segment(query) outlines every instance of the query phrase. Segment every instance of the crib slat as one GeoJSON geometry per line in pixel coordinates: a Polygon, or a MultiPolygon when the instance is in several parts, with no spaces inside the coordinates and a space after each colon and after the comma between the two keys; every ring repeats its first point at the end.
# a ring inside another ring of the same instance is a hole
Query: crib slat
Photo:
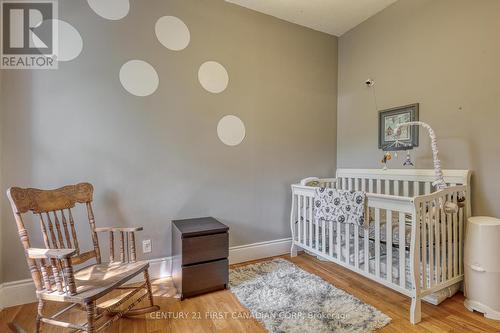
{"type": "MultiPolygon", "coordinates": [[[[441,247],[442,245],[441,254],[441,258],[442,262],[441,267],[441,282],[445,282],[447,278],[447,266],[446,243],[447,245],[446,238],[447,233],[446,224],[446,218],[445,214],[444,209],[440,209],[441,221],[441,247]]],[[[443,201],[447,200],[443,197],[443,201]]]]}
{"type": "Polygon", "coordinates": [[[314,245],[316,245],[312,248],[315,248],[317,251],[319,248],[319,221],[315,221],[317,222],[314,225],[315,232],[314,241],[314,245]]]}
{"type": "Polygon", "coordinates": [[[334,232],[333,227],[333,222],[331,221],[329,221],[329,253],[330,257],[333,257],[333,246],[334,248],[333,235],[334,232]]]}
{"type": "Polygon", "coordinates": [[[426,195],[431,193],[431,183],[429,182],[425,182],[424,185],[424,194],[426,194],[426,195]]]}
{"type": "Polygon", "coordinates": [[[307,218],[308,214],[307,214],[309,199],[311,197],[308,197],[304,196],[303,209],[303,215],[304,217],[302,226],[303,228],[303,244],[306,244],[307,242],[307,218]]]}
{"type": "MultiPolygon", "coordinates": [[[[453,242],[454,246],[453,257],[454,264],[453,265],[453,276],[457,276],[459,271],[458,268],[459,263],[458,260],[458,249],[459,245],[458,236],[458,231],[457,214],[453,213],[452,216],[453,237],[453,242]]],[[[452,203],[457,203],[455,194],[453,194],[452,203]]]]}
{"type": "Polygon", "coordinates": [[[384,181],[384,189],[383,193],[388,195],[392,194],[390,192],[390,180],[386,179],[384,181]]]}
{"type": "Polygon", "coordinates": [[[403,181],[403,194],[406,198],[407,197],[409,196],[409,182],[407,181],[403,181]]]}
{"type": "Polygon", "coordinates": [[[314,198],[312,197],[310,197],[309,202],[310,200],[309,208],[310,206],[309,213],[309,223],[307,223],[308,228],[309,244],[309,245],[312,249],[312,234],[313,216],[314,198]]]}
{"type": "Polygon", "coordinates": [[[368,179],[369,187],[369,193],[374,193],[374,184],[375,180],[373,179],[368,179]]]}
{"type": "Polygon", "coordinates": [[[379,179],[378,178],[376,182],[377,186],[377,193],[381,194],[382,193],[381,186],[382,188],[381,184],[381,180],[379,179]]]}
{"type": "Polygon", "coordinates": [[[349,191],[353,190],[353,179],[351,178],[349,178],[348,183],[348,190],[351,190],[349,191]]]}
{"type": "Polygon", "coordinates": [[[401,287],[406,288],[406,261],[405,256],[406,244],[405,213],[399,211],[399,277],[400,277],[399,281],[401,287]]]}
{"type": "Polygon", "coordinates": [[[425,218],[427,217],[425,209],[425,205],[421,204],[419,208],[420,208],[421,215],[420,213],[421,225],[421,231],[420,229],[421,234],[422,254],[422,269],[423,273],[422,286],[423,289],[426,289],[427,283],[427,253],[428,249],[427,242],[427,232],[428,220],[425,218]]]}
{"type": "Polygon", "coordinates": [[[341,261],[341,230],[340,225],[341,225],[337,220],[336,225],[336,248],[337,254],[336,252],[337,260],[341,261]]]}
{"type": "Polygon", "coordinates": [[[321,248],[321,252],[326,254],[327,253],[326,246],[326,235],[325,224],[325,220],[322,220],[321,231],[322,237],[321,248]]]}
{"type": "Polygon", "coordinates": [[[434,273],[436,284],[440,283],[441,266],[440,237],[440,213],[439,204],[438,200],[434,200],[434,205],[433,214],[434,218],[435,246],[435,263],[436,267],[435,274],[434,273]]]}
{"type": "Polygon", "coordinates": [[[301,203],[303,196],[301,195],[298,196],[297,205],[297,215],[298,219],[297,223],[298,241],[300,243],[302,242],[301,237],[302,227],[301,229],[302,214],[301,203]]]}
{"type": "MultiPolygon", "coordinates": [[[[365,228],[364,229],[364,244],[363,248],[364,252],[364,268],[365,272],[369,273],[369,234],[370,224],[369,215],[368,213],[367,220],[368,218],[367,224],[369,225],[365,228]]],[[[368,211],[369,212],[369,208],[368,211]]]]}
{"type": "Polygon", "coordinates": [[[379,208],[375,208],[375,258],[375,273],[377,277],[380,277],[380,225],[380,210],[379,208]]]}
{"type": "Polygon", "coordinates": [[[344,225],[345,235],[345,251],[346,255],[345,258],[345,262],[348,264],[350,264],[350,234],[349,236],[350,230],[350,225],[349,223],[345,223],[344,225]]]}
{"type": "MultiPolygon", "coordinates": [[[[449,261],[452,261],[453,271],[448,273],[453,276],[452,277],[458,274],[459,261],[458,254],[458,248],[462,246],[462,238],[458,238],[458,233],[457,218],[457,214],[452,214],[448,217],[448,221],[451,225],[453,237],[453,245],[455,249],[450,250],[450,256],[449,261]]],[[[453,201],[451,202],[457,203],[457,198],[455,194],[448,196],[448,200],[453,201]]],[[[451,183],[450,186],[456,186],[456,183],[451,183]]]]}
{"type": "Polygon", "coordinates": [[[356,223],[354,226],[354,241],[355,261],[354,263],[356,268],[359,268],[359,227],[356,223]]]}
{"type": "Polygon", "coordinates": [[[362,178],[361,181],[361,191],[366,192],[366,182],[364,178],[362,178]]]}
{"type": "Polygon", "coordinates": [[[463,224],[464,226],[464,218],[463,209],[459,209],[458,214],[457,212],[459,223],[458,221],[459,227],[459,234],[458,238],[459,246],[459,256],[458,260],[459,264],[459,275],[463,275],[463,259],[464,261],[463,254],[463,245],[462,240],[464,239],[463,228],[464,230],[463,224]]]}
{"type": "Polygon", "coordinates": [[[414,194],[412,195],[416,196],[420,195],[420,183],[418,181],[414,181],[413,184],[413,192],[414,194]]]}
{"type": "Polygon", "coordinates": [[[399,182],[400,181],[396,180],[393,182],[394,186],[393,184],[394,188],[394,195],[399,196],[400,196],[399,186],[399,182]]]}
{"type": "MultiPolygon", "coordinates": [[[[447,237],[448,250],[447,251],[447,278],[450,279],[453,277],[453,250],[452,246],[454,241],[452,237],[452,219],[451,214],[446,214],[447,237]]],[[[448,194],[446,200],[450,202],[450,197],[448,194]]]]}
{"type": "Polygon", "coordinates": [[[347,180],[346,178],[342,178],[342,189],[345,189],[343,190],[347,189],[347,180]]]}
{"type": "MultiPolygon", "coordinates": [[[[420,226],[420,222],[418,210],[418,206],[417,208],[412,216],[411,223],[412,228],[410,244],[410,248],[416,249],[417,250],[410,253],[410,271],[411,275],[410,279],[412,280],[413,288],[417,296],[420,292],[421,278],[421,274],[420,263],[421,265],[420,256],[420,250],[419,252],[420,244],[420,231],[419,233],[420,226]]],[[[420,305],[417,310],[418,314],[410,314],[411,318],[420,317],[420,305]]],[[[424,280],[425,278],[425,274],[423,274],[424,280]]]]}
{"type": "Polygon", "coordinates": [[[386,277],[389,282],[392,282],[392,241],[393,237],[392,222],[392,211],[387,209],[386,214],[386,256],[387,260],[386,267],[386,277]]]}
{"type": "Polygon", "coordinates": [[[433,210],[432,205],[429,201],[427,204],[428,228],[429,226],[429,260],[428,258],[429,264],[429,287],[433,287],[434,285],[434,233],[433,228],[434,230],[434,225],[433,210]]]}

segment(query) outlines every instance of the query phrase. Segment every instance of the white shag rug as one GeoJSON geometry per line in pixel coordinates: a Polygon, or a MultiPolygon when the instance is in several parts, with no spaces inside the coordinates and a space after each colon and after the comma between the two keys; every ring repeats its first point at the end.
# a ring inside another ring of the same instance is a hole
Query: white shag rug
{"type": "Polygon", "coordinates": [[[306,272],[287,260],[281,259],[274,260],[245,266],[230,270],[229,277],[231,290],[237,297],[242,304],[248,308],[253,316],[262,323],[269,332],[274,333],[303,333],[314,332],[359,333],[372,332],[387,325],[392,319],[372,306],[364,303],[346,292],[337,288],[315,275],[306,272]]]}

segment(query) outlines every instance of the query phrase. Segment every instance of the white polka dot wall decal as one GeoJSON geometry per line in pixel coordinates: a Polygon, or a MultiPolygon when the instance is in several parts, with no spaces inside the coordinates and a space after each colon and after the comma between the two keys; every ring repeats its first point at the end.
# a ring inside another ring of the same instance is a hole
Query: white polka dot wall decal
{"type": "Polygon", "coordinates": [[[131,94],[142,97],[150,95],[157,90],[159,83],[159,77],[155,69],[147,62],[139,60],[130,60],[121,67],[119,75],[120,81],[124,88],[131,94]]]}
{"type": "Polygon", "coordinates": [[[59,36],[57,56],[57,61],[69,61],[74,59],[79,56],[83,48],[83,41],[81,36],[77,29],[70,24],[65,21],[59,20],[57,22],[57,27],[59,36]]]}
{"type": "Polygon", "coordinates": [[[241,143],[245,137],[245,127],[243,122],[237,117],[233,115],[227,115],[222,118],[219,122],[217,128],[217,133],[220,140],[225,144],[229,146],[235,146],[241,143]]]}
{"type": "Polygon", "coordinates": [[[106,19],[113,20],[119,20],[123,18],[128,15],[130,8],[130,4],[129,0],[87,0],[89,5],[95,13],[102,17],[106,19]]]}
{"type": "Polygon", "coordinates": [[[190,33],[188,28],[184,22],[178,18],[173,16],[164,16],[159,19],[156,23],[155,28],[155,32],[158,39],[165,47],[171,50],[178,51],[185,49],[188,45],[190,41],[190,33]]]}
{"type": "Polygon", "coordinates": [[[214,61],[207,61],[200,66],[198,73],[198,77],[199,81],[203,88],[210,92],[215,93],[220,93],[224,91],[227,87],[229,81],[229,77],[227,72],[225,68],[219,63],[214,61]]]}

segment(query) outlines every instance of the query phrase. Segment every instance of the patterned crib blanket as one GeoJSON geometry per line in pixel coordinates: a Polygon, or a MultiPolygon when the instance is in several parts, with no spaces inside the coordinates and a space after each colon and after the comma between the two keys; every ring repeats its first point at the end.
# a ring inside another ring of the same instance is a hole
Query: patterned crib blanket
{"type": "Polygon", "coordinates": [[[329,221],[352,224],[356,224],[361,226],[365,225],[366,197],[366,193],[361,191],[357,191],[341,190],[321,187],[316,189],[314,201],[314,217],[316,221],[329,221]]]}

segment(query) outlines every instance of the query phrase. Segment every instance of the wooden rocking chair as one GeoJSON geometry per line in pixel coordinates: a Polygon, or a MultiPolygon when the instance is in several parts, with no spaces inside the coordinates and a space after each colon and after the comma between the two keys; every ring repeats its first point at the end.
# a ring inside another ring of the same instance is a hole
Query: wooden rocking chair
{"type": "MultiPolygon", "coordinates": [[[[27,262],[35,285],[38,302],[38,312],[36,320],[36,332],[40,333],[41,323],[63,327],[77,332],[82,331],[92,333],[98,332],[108,327],[121,317],[139,315],[159,310],[158,306],[154,305],[148,270],[150,263],[136,260],[135,233],[143,228],[96,228],[92,207],[93,187],[90,183],[82,183],[53,190],[25,189],[14,187],[8,189],[7,194],[11,204],[19,232],[19,236],[24,247],[27,262]],[[85,205],[94,249],[86,252],[80,251],[72,210],[78,204],[85,205]],[[28,233],[25,227],[22,216],[30,210],[39,220],[45,246],[41,249],[31,248],[28,233]],[[63,313],[75,307],[79,307],[86,311],[87,324],[74,324],[65,322],[58,319],[63,313]],[[104,232],[109,233],[110,249],[110,263],[102,263],[97,233],[104,232]],[[98,305],[96,301],[102,297],[117,289],[125,289],[129,291],[112,304],[98,305]],[[51,316],[43,314],[44,306],[47,301],[71,303],[51,316]],[[136,288],[122,285],[140,273],[144,274],[144,282],[136,288]],[[114,249],[114,236],[116,232],[120,237],[120,260],[115,262],[114,249]],[[95,257],[96,263],[78,270],[73,269],[73,265],[80,265],[95,257]],[[142,308],[135,308],[147,297],[150,305],[142,308]]],[[[19,329],[17,324],[13,323],[9,326],[19,329]]]]}

